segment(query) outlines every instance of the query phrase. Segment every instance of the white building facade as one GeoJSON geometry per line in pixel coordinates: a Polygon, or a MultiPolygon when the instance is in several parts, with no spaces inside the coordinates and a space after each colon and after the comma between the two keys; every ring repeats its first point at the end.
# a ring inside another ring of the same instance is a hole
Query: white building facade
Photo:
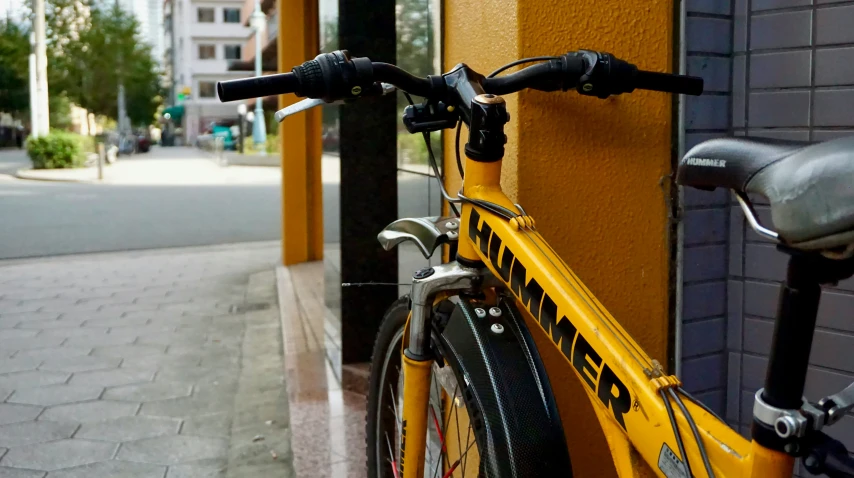
{"type": "Polygon", "coordinates": [[[241,12],[243,2],[239,0],[164,0],[163,7],[165,15],[164,41],[165,51],[164,62],[167,85],[174,85],[171,104],[184,106],[182,123],[184,140],[189,144],[193,143],[198,135],[204,133],[214,121],[237,118],[237,103],[223,104],[218,100],[215,87],[217,81],[246,77],[248,72],[232,72],[227,70],[231,63],[240,60],[246,39],[253,33],[241,12]]]}

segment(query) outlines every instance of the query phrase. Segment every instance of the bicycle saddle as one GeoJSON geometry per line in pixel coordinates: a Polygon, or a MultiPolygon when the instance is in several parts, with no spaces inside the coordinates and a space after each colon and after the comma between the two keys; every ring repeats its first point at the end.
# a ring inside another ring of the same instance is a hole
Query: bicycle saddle
{"type": "Polygon", "coordinates": [[[680,162],[677,173],[677,183],[711,191],[719,187],[729,188],[744,196],[748,193],[761,195],[769,200],[773,225],[783,241],[790,246],[802,249],[832,249],[854,243],[854,137],[846,137],[830,141],[817,143],[747,138],[725,138],[706,141],[692,148],[680,162]]]}

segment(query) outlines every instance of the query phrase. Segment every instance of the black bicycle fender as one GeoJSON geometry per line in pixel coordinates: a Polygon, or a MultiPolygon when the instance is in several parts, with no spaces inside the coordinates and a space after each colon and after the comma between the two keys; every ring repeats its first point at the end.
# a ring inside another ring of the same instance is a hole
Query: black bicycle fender
{"type": "Polygon", "coordinates": [[[441,334],[445,340],[439,342],[442,354],[447,361],[456,363],[457,381],[464,390],[462,395],[467,402],[476,401],[477,407],[468,406],[469,410],[482,410],[483,417],[471,417],[475,428],[486,427],[487,447],[495,452],[487,454],[491,459],[481,461],[481,472],[488,477],[514,476],[519,477],[572,477],[571,464],[560,416],[544,366],[521,314],[511,300],[501,298],[497,304],[457,296],[453,301],[455,306],[441,334]],[[489,313],[490,307],[498,307],[500,314],[489,313]],[[482,309],[480,318],[475,309],[482,309]]]}

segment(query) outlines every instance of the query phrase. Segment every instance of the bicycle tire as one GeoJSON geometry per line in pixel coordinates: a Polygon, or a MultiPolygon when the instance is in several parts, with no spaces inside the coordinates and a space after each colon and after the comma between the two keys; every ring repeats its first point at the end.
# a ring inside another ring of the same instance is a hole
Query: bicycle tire
{"type": "MultiPolygon", "coordinates": [[[[546,374],[529,334],[514,305],[503,302],[497,304],[503,312],[501,318],[488,322],[476,319],[474,308],[488,305],[459,299],[456,304],[444,301],[444,319],[434,320],[433,343],[445,366],[451,370],[460,388],[459,396],[462,400],[471,429],[479,460],[476,477],[554,476],[572,477],[572,469],[559,416],[546,374]],[[500,336],[490,331],[491,324],[500,321],[506,329],[500,336]]],[[[390,384],[392,391],[399,380],[399,371],[389,369],[390,358],[398,357],[409,310],[409,299],[405,296],[396,301],[387,311],[377,335],[371,366],[366,429],[368,476],[372,478],[395,478],[390,462],[395,447],[382,435],[393,424],[394,416],[387,410],[390,384]]],[[[425,472],[425,476],[444,476],[446,469],[437,475],[425,472]]],[[[457,392],[450,398],[456,402],[457,392]]],[[[458,448],[463,439],[457,437],[458,448]]],[[[456,472],[451,476],[464,476],[456,472]]]]}

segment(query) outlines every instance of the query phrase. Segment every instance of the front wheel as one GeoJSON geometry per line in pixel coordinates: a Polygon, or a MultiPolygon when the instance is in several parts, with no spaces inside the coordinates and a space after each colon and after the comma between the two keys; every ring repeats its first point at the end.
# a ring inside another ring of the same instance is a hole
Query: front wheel
{"type": "MultiPolygon", "coordinates": [[[[439,356],[432,365],[427,435],[423,476],[429,478],[548,476],[572,477],[572,472],[562,428],[547,377],[532,342],[515,306],[502,301],[498,304],[473,303],[462,299],[455,304],[448,301],[439,304],[434,318],[432,340],[439,356]],[[498,305],[504,312],[499,318],[478,319],[473,309],[498,305]],[[498,335],[491,331],[494,323],[500,323],[506,332],[498,335]]],[[[368,478],[400,478],[400,419],[405,399],[401,368],[404,334],[409,314],[409,299],[403,296],[389,308],[380,326],[372,356],[366,427],[368,478]]]]}

